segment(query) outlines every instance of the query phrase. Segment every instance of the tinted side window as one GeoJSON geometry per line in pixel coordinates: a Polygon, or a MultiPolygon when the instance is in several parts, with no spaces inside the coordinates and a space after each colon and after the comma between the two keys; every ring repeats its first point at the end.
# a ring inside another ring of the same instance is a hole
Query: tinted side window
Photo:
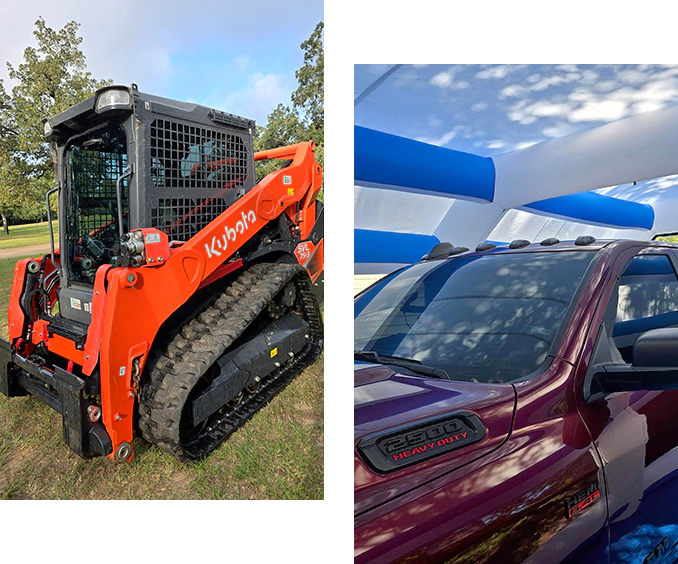
{"type": "Polygon", "coordinates": [[[620,282],[616,322],[624,322],[632,320],[654,317],[665,313],[678,311],[678,279],[667,256],[661,255],[645,255],[634,258],[622,275],[620,282]]]}
{"type": "Polygon", "coordinates": [[[641,333],[653,329],[678,325],[678,278],[667,255],[643,255],[634,258],[622,274],[619,284],[617,307],[613,336],[617,346],[627,362],[629,361],[630,348],[641,333]]]}

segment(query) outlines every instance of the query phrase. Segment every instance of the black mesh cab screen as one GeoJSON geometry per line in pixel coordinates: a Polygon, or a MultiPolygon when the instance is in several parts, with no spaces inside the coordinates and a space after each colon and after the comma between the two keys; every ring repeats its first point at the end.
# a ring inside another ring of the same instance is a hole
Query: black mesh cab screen
{"type": "MultiPolygon", "coordinates": [[[[116,190],[116,180],[125,172],[127,165],[127,142],[124,130],[118,125],[101,129],[77,140],[68,147],[68,165],[67,231],[69,276],[71,280],[92,284],[97,267],[111,262],[113,246],[117,243],[119,231],[116,190]]],[[[128,205],[128,193],[126,181],[122,181],[123,231],[127,231],[128,205]]]]}
{"type": "Polygon", "coordinates": [[[150,212],[151,226],[165,231],[172,240],[186,241],[211,222],[244,193],[245,188],[250,185],[248,160],[252,158],[242,137],[236,133],[214,129],[199,125],[184,124],[176,120],[155,119],[150,126],[150,147],[151,207],[150,212]]]}

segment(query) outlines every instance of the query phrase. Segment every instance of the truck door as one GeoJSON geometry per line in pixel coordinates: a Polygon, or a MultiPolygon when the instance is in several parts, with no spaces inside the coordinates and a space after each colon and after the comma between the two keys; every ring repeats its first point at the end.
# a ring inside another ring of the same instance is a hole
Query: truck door
{"type": "MultiPolygon", "coordinates": [[[[610,411],[604,425],[588,425],[602,461],[606,484],[610,535],[609,562],[673,562],[678,555],[678,426],[678,391],[636,391],[612,393],[600,398],[590,398],[582,404],[581,411],[587,423],[596,419],[598,412],[610,411]]],[[[642,333],[655,328],[678,326],[678,282],[676,258],[670,249],[644,249],[633,257],[621,256],[612,274],[614,284],[600,324],[597,328],[597,337],[590,364],[585,368],[590,376],[593,366],[599,362],[632,363],[632,346],[642,333]]]]}

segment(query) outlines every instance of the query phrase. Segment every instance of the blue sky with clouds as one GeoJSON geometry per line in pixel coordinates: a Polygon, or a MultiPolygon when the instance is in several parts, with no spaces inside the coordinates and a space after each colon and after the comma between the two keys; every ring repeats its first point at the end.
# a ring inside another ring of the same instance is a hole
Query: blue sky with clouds
{"type": "Polygon", "coordinates": [[[635,114],[660,108],[678,103],[678,65],[564,65],[397,65],[356,65],[354,77],[355,120],[356,124],[450,148],[487,156],[504,152],[597,126],[635,114]]]}
{"type": "Polygon", "coordinates": [[[32,34],[37,17],[42,16],[50,27],[59,30],[67,21],[76,20],[81,24],[79,35],[84,38],[81,47],[87,58],[88,68],[97,79],[109,78],[121,84],[137,83],[142,91],[181,100],[189,100],[265,123],[267,114],[280,102],[287,103],[296,85],[294,73],[304,62],[300,44],[309,37],[318,22],[323,20],[323,0],[289,0],[284,3],[268,0],[253,3],[229,0],[163,1],[158,0],[102,2],[89,2],[82,0],[65,0],[58,2],[36,1],[23,3],[7,2],[0,3],[0,19],[7,24],[0,36],[0,78],[11,88],[4,63],[20,64],[25,46],[36,44],[32,34]]]}

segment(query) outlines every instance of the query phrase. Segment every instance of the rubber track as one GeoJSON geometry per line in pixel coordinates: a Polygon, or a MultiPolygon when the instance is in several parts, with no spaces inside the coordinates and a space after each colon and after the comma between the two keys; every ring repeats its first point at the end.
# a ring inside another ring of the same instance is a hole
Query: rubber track
{"type": "Polygon", "coordinates": [[[181,329],[149,372],[149,377],[142,385],[139,407],[139,426],[143,437],[183,461],[198,459],[212,451],[280,391],[298,374],[318,357],[323,345],[322,321],[311,281],[302,266],[295,264],[277,264],[261,263],[248,268],[219,296],[215,303],[181,329]],[[294,358],[278,370],[275,375],[264,378],[257,392],[253,394],[245,393],[243,401],[237,406],[208,420],[209,424],[189,443],[183,446],[179,434],[181,413],[191,390],[208,369],[246,329],[266,307],[274,296],[293,279],[305,318],[311,327],[307,345],[294,358]]]}

